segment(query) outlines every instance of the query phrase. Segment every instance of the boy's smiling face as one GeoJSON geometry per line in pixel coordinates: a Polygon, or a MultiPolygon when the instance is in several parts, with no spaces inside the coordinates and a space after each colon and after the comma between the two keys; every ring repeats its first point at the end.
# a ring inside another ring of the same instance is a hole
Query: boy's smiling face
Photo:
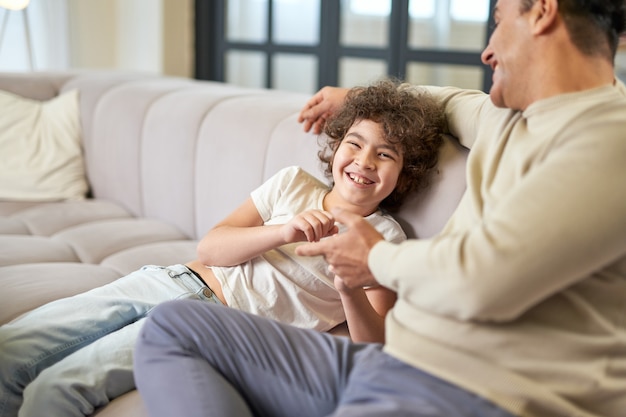
{"type": "Polygon", "coordinates": [[[340,206],[365,216],[374,212],[382,200],[386,198],[395,189],[403,164],[403,157],[399,148],[388,143],[384,138],[382,128],[379,124],[370,120],[361,120],[354,123],[347,133],[334,154],[332,166],[332,171],[334,186],[327,198],[327,204],[334,206],[340,206]]]}

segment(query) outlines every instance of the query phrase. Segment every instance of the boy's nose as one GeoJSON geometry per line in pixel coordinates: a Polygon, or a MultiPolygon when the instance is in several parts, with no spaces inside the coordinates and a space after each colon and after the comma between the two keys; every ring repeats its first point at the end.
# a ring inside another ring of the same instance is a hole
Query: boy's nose
{"type": "Polygon", "coordinates": [[[357,159],[357,164],[364,168],[369,169],[370,169],[375,166],[372,155],[368,152],[362,152],[357,156],[356,161],[357,159]]]}

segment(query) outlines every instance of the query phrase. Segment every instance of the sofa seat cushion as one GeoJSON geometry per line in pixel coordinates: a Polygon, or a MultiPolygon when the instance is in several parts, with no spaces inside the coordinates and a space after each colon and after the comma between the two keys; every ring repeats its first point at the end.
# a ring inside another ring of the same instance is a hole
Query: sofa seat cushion
{"type": "Polygon", "coordinates": [[[0,235],[0,266],[40,262],[78,262],[79,259],[75,252],[69,244],[65,242],[45,237],[26,235],[0,235]]]}
{"type": "Polygon", "coordinates": [[[52,236],[53,239],[58,239],[72,246],[81,262],[98,264],[108,257],[121,251],[146,244],[167,241],[188,240],[187,236],[170,224],[157,220],[141,218],[130,218],[126,219],[111,219],[83,224],[66,229],[52,236]]]}
{"type": "Polygon", "coordinates": [[[26,235],[30,234],[29,230],[25,223],[21,220],[8,217],[0,217],[0,234],[11,234],[26,235]]]}
{"type": "Polygon", "coordinates": [[[36,207],[45,203],[40,202],[18,201],[12,201],[0,199],[0,216],[9,216],[32,207],[36,207]]]}
{"type": "Polygon", "coordinates": [[[196,248],[197,246],[197,241],[189,240],[183,240],[179,241],[167,241],[152,243],[131,248],[118,252],[104,259],[100,264],[114,270],[119,271],[122,275],[126,275],[148,264],[155,264],[164,266],[188,262],[197,258],[196,248]]]}
{"type": "Polygon", "coordinates": [[[58,263],[39,263],[5,266],[0,267],[0,306],[0,324],[3,324],[29,311],[46,303],[57,299],[71,296],[111,282],[120,277],[119,273],[107,267],[78,263],[56,262],[58,263]]]}
{"type": "Polygon", "coordinates": [[[65,229],[81,224],[107,219],[130,218],[131,216],[124,208],[112,202],[105,200],[84,200],[82,201],[69,201],[40,204],[35,206],[28,206],[9,215],[8,218],[25,224],[31,234],[45,236],[50,236],[65,229]]]}

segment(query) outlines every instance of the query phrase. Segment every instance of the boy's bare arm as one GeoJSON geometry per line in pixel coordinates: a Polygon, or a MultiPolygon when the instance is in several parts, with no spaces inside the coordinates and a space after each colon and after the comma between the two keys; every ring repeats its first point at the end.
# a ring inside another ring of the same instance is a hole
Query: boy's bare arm
{"type": "Polygon", "coordinates": [[[397,298],[396,293],[384,287],[380,286],[371,287],[366,289],[360,288],[349,289],[343,283],[340,277],[335,277],[335,285],[340,294],[351,338],[356,342],[369,342],[384,343],[385,317],[387,313],[393,306],[397,298]]]}
{"type": "Polygon", "coordinates": [[[299,214],[287,223],[280,225],[265,225],[258,211],[250,197],[245,202],[207,233],[197,246],[198,261],[207,266],[229,266],[238,265],[281,245],[301,241],[317,241],[323,237],[331,235],[337,232],[333,217],[329,213],[318,210],[310,210],[299,214]]]}

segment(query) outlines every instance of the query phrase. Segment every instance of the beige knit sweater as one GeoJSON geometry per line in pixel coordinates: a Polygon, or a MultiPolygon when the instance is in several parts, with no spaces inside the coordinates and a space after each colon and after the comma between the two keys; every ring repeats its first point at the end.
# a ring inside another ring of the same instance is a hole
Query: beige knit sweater
{"type": "Polygon", "coordinates": [[[369,266],[380,283],[399,292],[399,300],[387,318],[387,353],[489,399],[517,415],[539,417],[589,416],[626,417],[626,87],[619,81],[614,85],[537,101],[522,113],[494,107],[486,94],[449,88],[430,88],[431,92],[444,101],[450,132],[471,149],[467,167],[467,192],[443,231],[433,239],[413,240],[400,244],[379,242],[370,253],[369,266]]]}

